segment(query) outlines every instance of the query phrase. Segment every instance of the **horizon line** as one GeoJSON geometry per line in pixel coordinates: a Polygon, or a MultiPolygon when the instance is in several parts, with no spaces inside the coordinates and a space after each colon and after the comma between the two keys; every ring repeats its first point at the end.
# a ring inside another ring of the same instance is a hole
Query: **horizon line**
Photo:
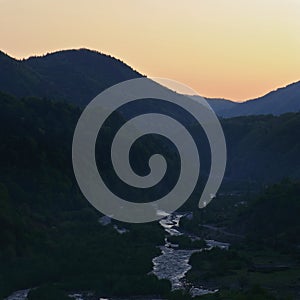
{"type": "MultiPolygon", "coordinates": [[[[106,53],[101,51],[97,49],[89,48],[82,46],[74,48],[62,48],[44,53],[38,54],[33,54],[25,56],[15,57],[4,51],[0,49],[0,52],[4,53],[7,56],[15,60],[20,62],[25,61],[31,58],[41,58],[53,54],[60,52],[69,51],[75,51],[86,50],[92,52],[94,52],[98,54],[107,56],[120,61],[129,67],[133,70],[137,72],[142,76],[145,76],[150,79],[156,76],[150,76],[139,71],[132,66],[126,63],[123,59],[111,54],[106,53]]],[[[275,87],[267,92],[259,94],[259,95],[241,100],[236,100],[220,96],[207,96],[203,95],[197,91],[194,91],[199,94],[185,94],[191,96],[200,96],[206,99],[213,100],[219,100],[230,101],[236,103],[243,103],[261,98],[271,93],[287,87],[294,84],[300,82],[300,79],[295,81],[289,82],[285,85],[279,85],[275,87]]],[[[184,94],[183,92],[177,91],[167,86],[166,87],[171,89],[177,93],[184,94]]],[[[168,79],[175,80],[175,79],[168,78],[168,79]]],[[[187,87],[189,85],[184,83],[187,87]]]]}

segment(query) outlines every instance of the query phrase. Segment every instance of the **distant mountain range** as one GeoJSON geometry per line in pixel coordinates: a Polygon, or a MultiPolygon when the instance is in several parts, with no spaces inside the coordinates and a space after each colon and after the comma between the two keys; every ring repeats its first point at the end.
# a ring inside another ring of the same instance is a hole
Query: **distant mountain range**
{"type": "MultiPolygon", "coordinates": [[[[82,106],[87,105],[91,99],[106,88],[121,81],[144,76],[121,61],[112,57],[98,52],[85,49],[78,50],[68,50],[60,51],[39,57],[32,57],[22,60],[17,60],[0,51],[0,91],[6,92],[19,97],[28,96],[34,96],[51,99],[62,100],[82,106]]],[[[268,114],[279,115],[288,112],[300,112],[300,81],[274,91],[273,91],[262,97],[241,103],[237,103],[226,99],[207,99],[209,103],[218,115],[226,118],[230,117],[250,115],[268,114]]],[[[197,100],[197,95],[192,97],[197,100]]]]}
{"type": "MultiPolygon", "coordinates": [[[[206,99],[214,110],[219,116],[226,117],[231,117],[253,115],[263,115],[267,114],[278,115],[289,112],[300,112],[300,80],[299,82],[293,83],[285,87],[278,89],[258,98],[239,103],[224,99],[206,99]]],[[[197,99],[197,96],[193,96],[193,98],[197,99]]]]}

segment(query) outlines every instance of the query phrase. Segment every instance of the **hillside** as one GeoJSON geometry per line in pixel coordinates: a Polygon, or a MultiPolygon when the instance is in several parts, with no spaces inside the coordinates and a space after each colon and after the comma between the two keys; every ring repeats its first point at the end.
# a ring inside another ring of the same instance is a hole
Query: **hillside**
{"type": "MultiPolygon", "coordinates": [[[[117,295],[122,296],[160,293],[169,292],[169,283],[147,275],[151,270],[153,257],[159,254],[156,245],[163,243],[164,236],[159,224],[155,223],[137,226],[125,225],[129,231],[125,234],[121,234],[116,231],[113,223],[103,227],[99,221],[101,214],[88,204],[81,194],[74,178],[71,161],[71,145],[74,128],[80,113],[79,109],[68,104],[33,98],[19,99],[0,93],[0,127],[10,129],[0,131],[0,245],[0,300],[15,290],[38,286],[48,283],[57,283],[66,290],[78,290],[85,289],[92,290],[101,295],[117,295]]],[[[47,299],[42,297],[37,299],[47,299]]]]}
{"type": "Polygon", "coordinates": [[[225,178],[229,180],[250,182],[254,181],[261,185],[265,183],[275,182],[285,177],[300,178],[300,142],[298,137],[300,130],[300,113],[290,113],[279,116],[248,116],[225,119],[221,121],[226,139],[228,152],[227,167],[225,178]]]}
{"type": "Polygon", "coordinates": [[[262,195],[250,203],[249,207],[242,210],[231,226],[234,231],[247,235],[252,240],[266,244],[271,244],[278,247],[285,247],[289,249],[299,247],[300,243],[299,231],[300,227],[299,215],[300,211],[300,183],[286,180],[278,184],[274,185],[267,188],[262,195]]]}
{"type": "MultiPolygon", "coordinates": [[[[99,93],[108,87],[122,81],[143,76],[116,58],[94,51],[86,49],[80,49],[78,50],[64,50],[38,57],[32,57],[22,60],[17,60],[7,55],[0,51],[0,91],[2,91],[19,97],[26,96],[34,96],[42,98],[61,100],[82,106],[84,106],[99,93]]],[[[224,99],[214,99],[207,98],[207,101],[218,115],[226,118],[238,116],[268,114],[279,115],[289,112],[300,112],[300,81],[299,81],[255,99],[239,103],[224,99]]],[[[197,95],[192,97],[197,100],[197,95]]]]}
{"type": "MultiPolygon", "coordinates": [[[[234,117],[239,116],[262,115],[279,115],[290,112],[300,112],[300,80],[299,82],[293,83],[285,87],[280,88],[267,94],[263,96],[258,98],[245,101],[240,103],[225,99],[220,99],[206,98],[206,99],[213,109],[217,115],[226,118],[234,117]]],[[[191,96],[196,100],[197,100],[197,96],[191,96]]]]}
{"type": "Polygon", "coordinates": [[[34,96],[44,98],[62,100],[85,107],[95,96],[106,88],[117,83],[130,79],[140,77],[140,74],[119,60],[107,55],[98,52],[85,49],[71,50],[60,51],[39,57],[31,57],[25,60],[16,60],[0,51],[0,91],[12,94],[18,96],[34,96]]]}
{"type": "MultiPolygon", "coordinates": [[[[239,105],[238,103],[230,100],[225,99],[211,98],[205,98],[208,103],[218,116],[224,116],[224,112],[225,112],[232,109],[236,106],[239,105]]],[[[194,99],[197,100],[197,96],[193,96],[194,99]]]]}
{"type": "Polygon", "coordinates": [[[264,96],[256,99],[246,101],[235,106],[231,109],[223,111],[225,117],[231,117],[244,115],[248,115],[269,114],[278,115],[289,112],[300,112],[300,81],[271,92],[264,96]]]}

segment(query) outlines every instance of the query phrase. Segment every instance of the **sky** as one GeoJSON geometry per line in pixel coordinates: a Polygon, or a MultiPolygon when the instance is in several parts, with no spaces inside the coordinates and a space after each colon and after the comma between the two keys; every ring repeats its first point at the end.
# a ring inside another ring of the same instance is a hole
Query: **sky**
{"type": "Polygon", "coordinates": [[[300,80],[300,0],[135,0],[0,0],[0,49],[15,58],[24,58],[34,55],[39,55],[63,49],[87,48],[99,51],[117,57],[141,73],[151,77],[164,77],[179,81],[195,90],[202,96],[231,99],[237,101],[255,98],[275,89],[300,80]]]}

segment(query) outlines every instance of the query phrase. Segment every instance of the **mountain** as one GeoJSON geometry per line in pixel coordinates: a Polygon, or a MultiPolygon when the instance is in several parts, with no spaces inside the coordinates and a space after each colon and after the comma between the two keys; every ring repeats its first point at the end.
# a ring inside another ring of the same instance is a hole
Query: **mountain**
{"type": "Polygon", "coordinates": [[[281,88],[280,88],[265,95],[259,98],[247,101],[239,104],[223,112],[225,117],[231,117],[245,115],[250,115],[269,114],[278,115],[289,112],[300,112],[300,81],[281,88]]]}
{"type": "Polygon", "coordinates": [[[48,93],[47,88],[47,82],[42,77],[42,76],[32,69],[27,66],[21,61],[16,60],[12,58],[0,51],[0,90],[13,94],[17,96],[28,96],[36,94],[39,95],[45,94],[45,92],[48,93]]]}
{"type": "MultiPolygon", "coordinates": [[[[205,98],[206,100],[218,116],[223,116],[224,112],[225,112],[228,110],[230,110],[239,105],[238,104],[238,103],[227,99],[211,98],[205,98]]],[[[192,96],[193,99],[197,100],[197,97],[199,96],[192,96]]]]}
{"type": "MultiPolygon", "coordinates": [[[[146,224],[127,224],[113,221],[105,226],[99,222],[102,215],[85,200],[78,187],[73,172],[71,151],[73,132],[82,109],[100,90],[120,81],[141,76],[129,67],[114,58],[92,51],[82,49],[64,51],[20,61],[0,52],[0,89],[18,97],[0,92],[0,127],[7,129],[0,132],[0,300],[17,290],[36,286],[27,299],[66,299],[66,295],[78,291],[95,291],[95,297],[131,299],[191,299],[180,295],[176,298],[170,296],[171,284],[165,280],[160,280],[150,273],[153,268],[152,259],[162,254],[157,246],[164,244],[165,234],[157,222],[146,224]],[[127,229],[122,233],[115,229],[119,227],[127,229]],[[35,95],[51,99],[31,97],[35,95]]],[[[216,273],[237,278],[225,284],[235,287],[246,286],[247,297],[234,297],[229,289],[229,296],[223,297],[224,281],[213,286],[220,287],[220,294],[210,295],[216,299],[276,299],[257,295],[250,297],[246,280],[271,281],[282,291],[282,286],[278,284],[282,279],[289,290],[298,286],[293,274],[299,274],[297,247],[300,243],[299,202],[300,185],[287,180],[281,185],[270,188],[254,202],[251,201],[253,185],[260,188],[288,176],[293,179],[300,180],[300,141],[298,137],[300,129],[300,113],[286,113],[279,116],[265,115],[222,118],[221,123],[226,137],[228,154],[227,168],[220,195],[203,210],[199,211],[193,205],[191,217],[192,228],[203,231],[199,224],[209,217],[206,209],[211,209],[218,199],[226,200],[225,209],[221,202],[212,224],[230,216],[226,224],[232,225],[226,234],[236,231],[237,235],[248,237],[236,248],[241,252],[237,256],[231,251],[215,250],[208,252],[209,257],[200,257],[202,265],[197,269],[197,261],[191,260],[193,275],[198,280],[205,270],[205,276],[212,276],[216,273]],[[279,249],[290,261],[297,259],[297,263],[286,273],[274,274],[274,280],[249,271],[248,257],[257,257],[252,248],[270,247],[265,250],[266,261],[282,261],[272,254],[279,249]],[[234,212],[227,215],[226,207],[234,212]],[[288,257],[286,253],[292,253],[295,257],[288,257]],[[248,255],[246,260],[241,255],[248,255]]],[[[148,170],[147,159],[159,149],[155,139],[149,144],[142,138],[135,146],[131,158],[132,167],[139,175],[148,170]]],[[[299,85],[295,84],[265,96],[266,99],[248,101],[255,104],[263,101],[266,105],[278,96],[278,102],[295,103],[299,85]]],[[[114,129],[113,124],[124,122],[130,108],[123,114],[115,114],[103,129],[102,144],[106,146],[114,129]]],[[[222,99],[207,99],[219,113],[234,111],[242,105],[222,99]]],[[[170,166],[171,177],[164,187],[178,175],[174,170],[173,163],[179,157],[164,146],[168,171],[170,166]]],[[[204,134],[196,124],[187,128],[193,130],[205,151],[204,134]]],[[[201,153],[201,176],[204,166],[210,162],[208,148],[207,153],[201,153]]],[[[107,160],[103,159],[103,177],[112,175],[107,160]]],[[[148,201],[143,190],[136,201],[148,201]]],[[[118,184],[113,183],[118,193],[123,191],[118,184]]],[[[198,203],[197,187],[192,195],[198,203]]],[[[99,152],[96,144],[96,161],[99,152]]],[[[144,103],[138,108],[143,112],[144,103]]],[[[151,102],[148,107],[153,108],[155,104],[151,102]]],[[[172,109],[171,114],[179,113],[172,109]]],[[[159,105],[158,109],[167,110],[159,105]]]]}
{"type": "MultiPolygon", "coordinates": [[[[240,103],[225,99],[206,98],[207,101],[213,109],[217,115],[227,118],[239,116],[258,115],[265,115],[269,114],[276,115],[280,115],[289,112],[300,112],[300,80],[299,82],[293,83],[285,87],[278,89],[258,98],[250,100],[240,103]]],[[[192,96],[196,101],[198,96],[192,96]]]]}
{"type": "MultiPolygon", "coordinates": [[[[38,57],[32,57],[22,60],[17,60],[0,51],[0,91],[6,92],[19,97],[28,96],[33,96],[50,99],[63,100],[83,107],[87,105],[95,96],[106,88],[125,80],[141,77],[143,76],[121,61],[108,55],[86,49],[80,49],[78,50],[68,50],[60,51],[38,57]]],[[[224,99],[214,99],[207,98],[208,102],[219,116],[227,118],[237,116],[267,114],[279,115],[288,112],[296,112],[300,111],[300,81],[264,95],[265,96],[239,103],[224,99]]],[[[191,97],[197,100],[197,95],[191,97]]]]}
{"type": "Polygon", "coordinates": [[[20,97],[27,96],[33,96],[58,100],[62,100],[82,106],[84,106],[100,92],[109,87],[122,81],[143,76],[121,61],[112,57],[98,52],[85,49],[79,50],[70,50],[60,51],[39,57],[33,57],[23,60],[17,60],[10,57],[2,52],[0,52],[0,90],[7,93],[20,97]]]}

